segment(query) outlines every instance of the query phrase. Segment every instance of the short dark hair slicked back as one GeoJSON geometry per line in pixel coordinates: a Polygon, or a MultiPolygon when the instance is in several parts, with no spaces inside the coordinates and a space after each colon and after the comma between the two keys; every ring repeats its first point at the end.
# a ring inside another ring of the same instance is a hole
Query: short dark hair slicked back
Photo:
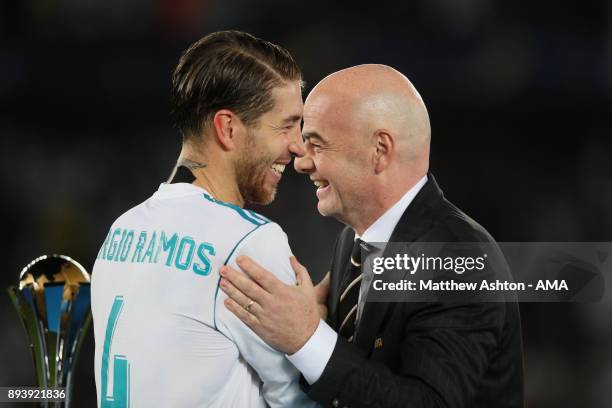
{"type": "Polygon", "coordinates": [[[271,92],[274,87],[282,85],[286,81],[301,81],[302,77],[301,71],[288,51],[279,46],[240,31],[221,31],[207,35],[192,45],[183,53],[173,74],[172,83],[172,113],[175,126],[181,131],[184,140],[199,136],[203,128],[219,109],[229,109],[239,116],[242,121],[249,126],[254,124],[261,115],[272,109],[274,103],[271,92]]]}

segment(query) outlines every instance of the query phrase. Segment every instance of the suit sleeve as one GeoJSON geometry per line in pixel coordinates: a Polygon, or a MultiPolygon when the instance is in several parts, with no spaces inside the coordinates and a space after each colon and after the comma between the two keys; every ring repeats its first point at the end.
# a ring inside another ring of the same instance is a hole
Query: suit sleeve
{"type": "MultiPolygon", "coordinates": [[[[385,365],[369,360],[358,348],[339,337],[331,357],[319,380],[310,386],[303,384],[304,388],[312,399],[326,406],[427,408],[431,407],[466,408],[473,404],[472,398],[480,384],[479,381],[486,369],[489,356],[495,349],[499,322],[504,312],[503,303],[436,304],[432,303],[419,309],[417,313],[408,317],[403,336],[398,345],[399,367],[393,372],[385,365]]],[[[408,307],[406,303],[394,305],[398,307],[408,307]]]]}
{"type": "MultiPolygon", "coordinates": [[[[220,290],[217,300],[217,314],[216,319],[218,329],[236,344],[242,357],[257,373],[263,383],[262,390],[264,398],[270,407],[316,407],[316,403],[309,399],[299,387],[299,373],[283,354],[270,347],[234,315],[225,308],[223,301],[228,297],[220,290]]],[[[227,263],[235,269],[241,271],[235,262],[236,257],[242,255],[248,256],[263,267],[275,274],[277,278],[288,284],[296,284],[296,279],[289,258],[292,254],[288,244],[287,236],[277,224],[269,223],[260,227],[246,238],[238,247],[227,263]]]]}

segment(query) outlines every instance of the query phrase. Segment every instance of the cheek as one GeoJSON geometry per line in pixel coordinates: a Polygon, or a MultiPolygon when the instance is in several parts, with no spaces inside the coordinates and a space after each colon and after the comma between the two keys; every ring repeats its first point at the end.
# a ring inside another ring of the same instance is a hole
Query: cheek
{"type": "Polygon", "coordinates": [[[363,176],[366,169],[366,165],[363,158],[359,156],[359,152],[342,152],[342,154],[333,154],[341,152],[321,152],[312,156],[313,163],[316,170],[319,175],[333,184],[342,186],[348,183],[351,184],[360,180],[363,176]]]}
{"type": "Polygon", "coordinates": [[[271,140],[270,145],[273,149],[283,151],[281,150],[286,150],[291,142],[295,140],[295,138],[293,137],[291,132],[286,132],[288,133],[283,133],[275,135],[275,137],[271,140]]]}
{"type": "Polygon", "coordinates": [[[367,175],[363,166],[363,165],[355,161],[350,161],[346,160],[344,161],[334,163],[335,169],[335,176],[332,181],[333,186],[340,198],[347,199],[357,203],[366,192],[367,196],[367,175]]]}
{"type": "Polygon", "coordinates": [[[266,143],[261,143],[255,146],[254,145],[253,154],[257,155],[259,164],[264,164],[275,161],[281,154],[282,150],[282,146],[279,146],[279,143],[275,141],[269,141],[266,143]]]}

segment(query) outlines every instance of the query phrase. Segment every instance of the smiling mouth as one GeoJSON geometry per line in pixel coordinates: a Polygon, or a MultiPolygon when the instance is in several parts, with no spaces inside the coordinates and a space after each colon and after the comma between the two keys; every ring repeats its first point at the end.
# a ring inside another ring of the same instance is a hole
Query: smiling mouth
{"type": "Polygon", "coordinates": [[[284,171],[287,165],[274,163],[270,167],[276,174],[280,176],[284,171]]]}
{"type": "Polygon", "coordinates": [[[330,184],[326,181],[322,180],[314,180],[313,182],[315,186],[319,190],[324,188],[328,186],[330,184]]]}

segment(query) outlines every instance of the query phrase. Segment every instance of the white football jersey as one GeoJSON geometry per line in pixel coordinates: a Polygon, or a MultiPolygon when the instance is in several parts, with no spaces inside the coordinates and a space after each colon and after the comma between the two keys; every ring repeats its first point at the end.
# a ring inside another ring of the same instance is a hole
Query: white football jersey
{"type": "Polygon", "coordinates": [[[95,262],[92,275],[92,308],[95,338],[95,375],[99,407],[170,407],[174,408],[213,407],[297,407],[316,406],[299,388],[299,373],[283,355],[266,344],[224,306],[225,293],[219,289],[219,268],[226,263],[238,269],[234,261],[238,255],[248,255],[287,284],[295,284],[295,276],[289,261],[291,254],[286,235],[278,225],[251,211],[214,199],[202,188],[187,183],[163,184],[152,197],[119,217],[112,226],[95,262]]]}

